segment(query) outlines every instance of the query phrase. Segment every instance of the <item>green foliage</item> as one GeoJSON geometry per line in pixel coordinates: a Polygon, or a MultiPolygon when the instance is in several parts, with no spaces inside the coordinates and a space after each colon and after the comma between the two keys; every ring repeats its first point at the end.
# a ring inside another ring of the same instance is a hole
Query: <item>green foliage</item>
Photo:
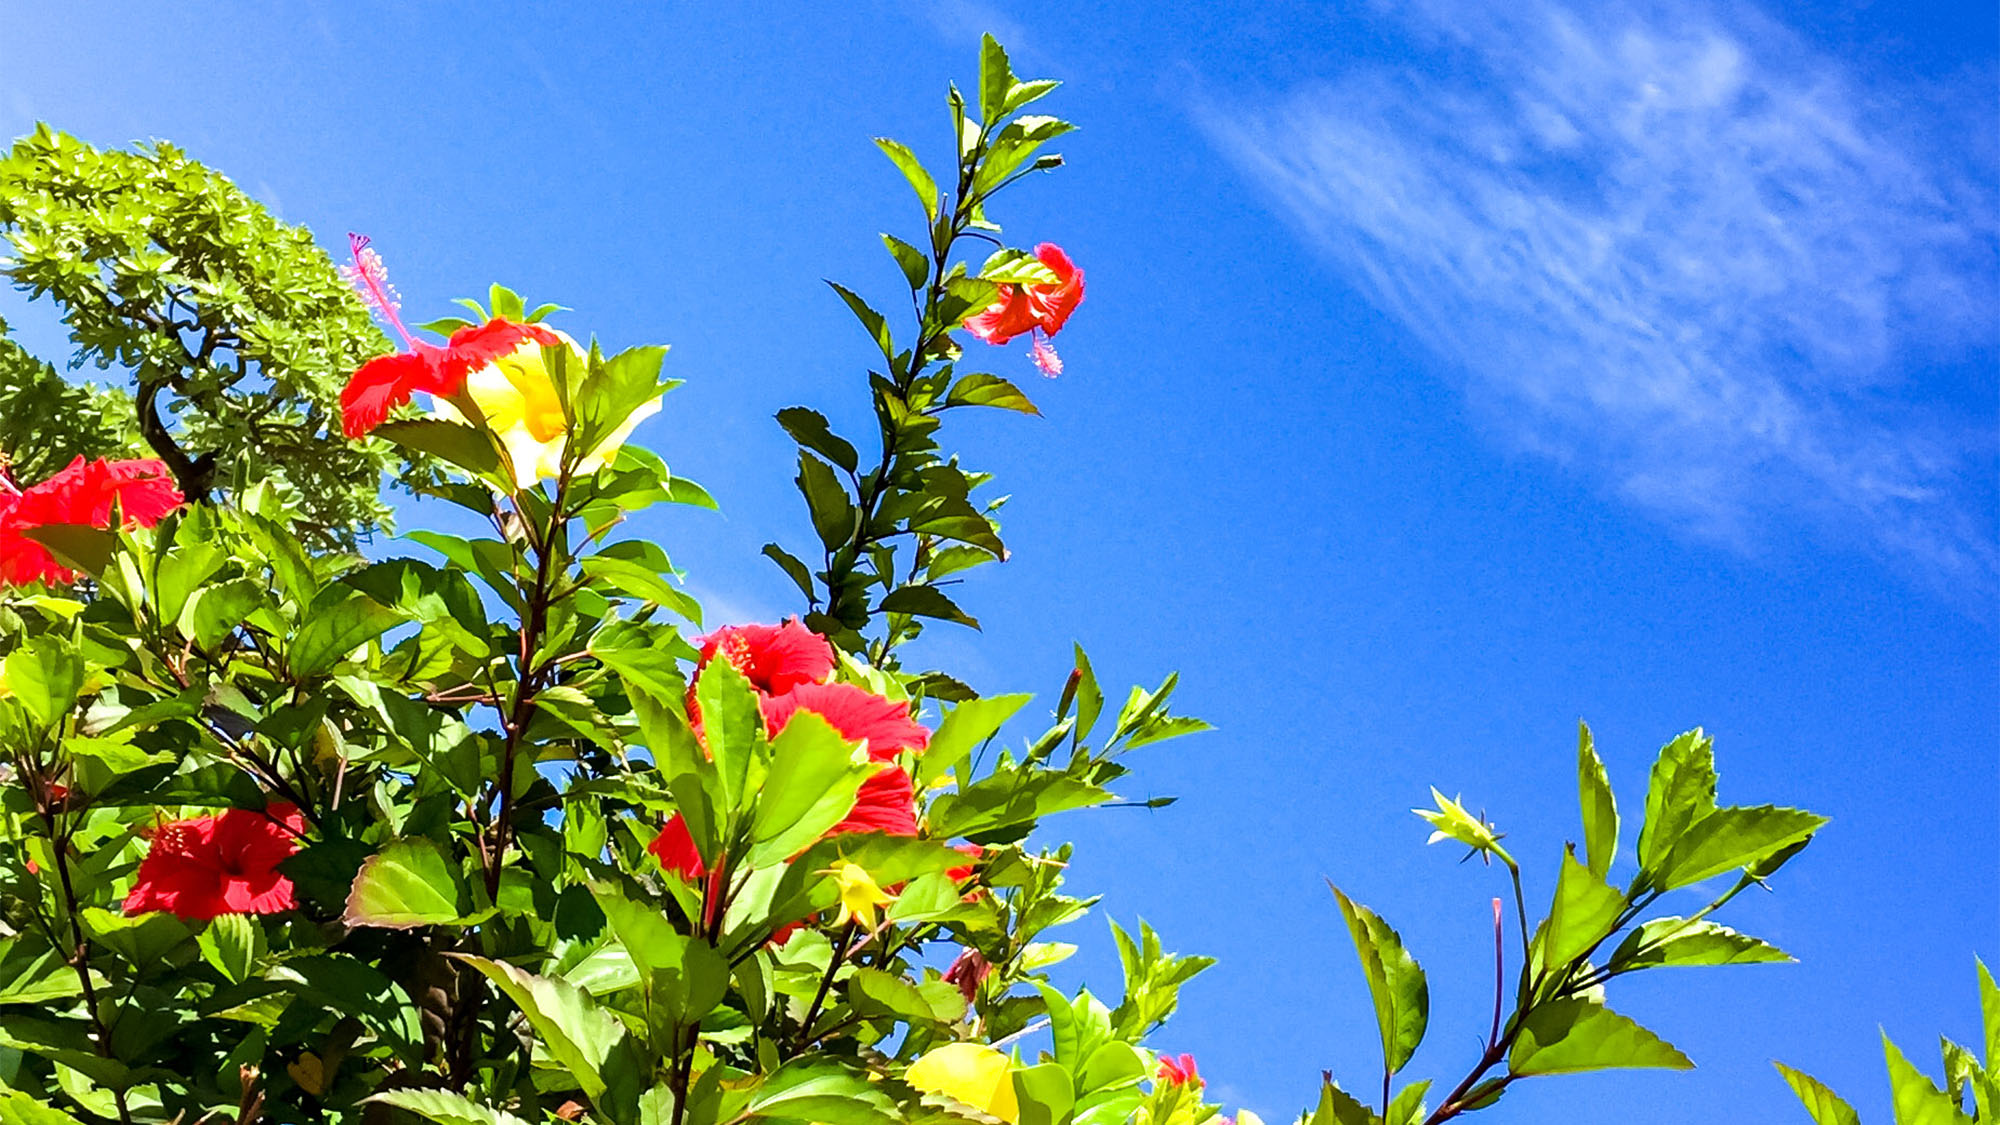
{"type": "Polygon", "coordinates": [[[378,443],[352,444],[341,437],[337,396],[347,377],[365,358],[390,350],[368,313],[308,231],[279,221],[225,178],[166,143],[106,152],[42,125],[0,158],[0,227],[12,249],[0,271],[28,296],[53,302],[77,347],[70,363],[118,373],[109,385],[72,385],[0,334],[0,446],[24,480],[40,480],[75,456],[156,456],[167,463],[186,495],[201,500],[263,482],[287,497],[295,533],[319,545],[345,545],[387,521],[389,510],[378,495],[381,473],[399,469],[393,450],[378,443]]]}
{"type": "MultiPolygon", "coordinates": [[[[1984,962],[1977,962],[1985,1057],[1944,1037],[1940,1042],[1944,1080],[1942,1088],[1916,1067],[1885,1034],[1882,1038],[1895,1125],[1988,1125],[2000,1119],[2000,991],[1984,962]]],[[[1860,1125],[1860,1117],[1850,1105],[1817,1079],[1780,1062],[1774,1065],[1817,1125],[1860,1125]]]]}
{"type": "MultiPolygon", "coordinates": [[[[895,323],[854,288],[832,286],[867,336],[877,442],[852,442],[806,406],[781,410],[816,548],[765,547],[805,598],[804,623],[842,650],[824,681],[861,695],[882,721],[928,724],[898,743],[806,706],[778,727],[769,670],[716,641],[705,660],[690,633],[704,618],[662,545],[618,534],[627,517],[663,504],[714,509],[709,494],[621,435],[669,390],[663,347],[540,351],[564,443],[530,466],[483,412],[462,403],[387,423],[358,446],[332,432],[341,380],[383,342],[312,242],[167,145],[103,154],[43,128],[0,163],[0,218],[15,249],[8,276],[64,311],[85,360],[121,369],[135,390],[74,387],[0,340],[0,395],[62,403],[0,417],[22,471],[143,444],[172,465],[196,503],[145,529],[42,528],[33,535],[86,574],[73,590],[0,589],[0,1122],[267,1121],[740,1125],[750,1122],[1206,1125],[1222,1110],[1147,1047],[1210,958],[1170,952],[1150,925],[1110,926],[1124,976],[1116,1004],[1048,982],[1076,947],[1053,937],[1097,904],[1063,893],[1071,850],[1039,836],[1050,816],[1113,804],[1133,751],[1208,727],[1171,711],[1177,677],[1109,698],[1081,645],[1050,707],[1032,721],[1027,693],[983,695],[944,672],[903,666],[926,620],[979,626],[957,599],[964,574],[1007,556],[988,480],[945,449],[942,424],[965,406],[1037,413],[1020,387],[961,365],[960,327],[1008,286],[1054,281],[1039,258],[998,243],[988,207],[1007,188],[1062,161],[1041,148],[1071,126],[1023,111],[1057,84],[1023,80],[988,36],[973,107],[951,90],[951,172],[940,181],[901,143],[877,142],[918,196],[924,230],[884,239],[915,321],[895,323]],[[399,459],[421,467],[412,487],[471,513],[488,532],[413,531],[373,560],[343,549],[382,518],[378,473],[399,459]],[[175,862],[240,832],[230,859],[175,862]],[[855,827],[870,792],[897,816],[855,827]],[[1046,1028],[1047,1051],[1017,1046],[1046,1028]]],[[[1431,1020],[1426,974],[1388,921],[1334,890],[1368,985],[1383,1050],[1380,1103],[1365,1104],[1327,1077],[1308,1125],[1427,1125],[1494,1104],[1518,1078],[1620,1067],[1687,1067],[1687,1057],[1602,1001],[1609,980],[1640,969],[1787,960],[1707,916],[1794,857],[1825,820],[1797,809],[1717,806],[1712,744],[1696,730],[1660,752],[1628,883],[1614,884],[1620,826],[1606,771],[1585,727],[1578,758],[1583,847],[1559,858],[1547,917],[1531,930],[1521,870],[1496,827],[1435,788],[1434,832],[1506,867],[1517,911],[1519,976],[1504,1020],[1504,937],[1497,899],[1494,1016],[1480,1062],[1430,1110],[1431,1079],[1393,1085],[1420,1049],[1431,1020]],[[1687,917],[1645,917],[1665,894],[1735,871],[1731,887],[1687,917]]],[[[1989,1120],[1992,1071],[1948,1044],[1944,1095],[1891,1052],[1892,1076],[1915,1121],[1969,1084],[1989,1120]]],[[[531,322],[560,311],[495,286],[470,313],[531,322]]],[[[1982,968],[1988,1057],[2000,1032],[2000,1001],[1982,968]]]]}

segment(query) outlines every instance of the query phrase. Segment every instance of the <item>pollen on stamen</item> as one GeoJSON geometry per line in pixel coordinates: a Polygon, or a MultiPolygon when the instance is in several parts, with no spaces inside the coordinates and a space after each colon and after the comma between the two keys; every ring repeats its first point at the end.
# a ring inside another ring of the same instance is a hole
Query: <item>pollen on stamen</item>
{"type": "Polygon", "coordinates": [[[399,318],[400,296],[387,277],[386,267],[379,254],[371,248],[371,238],[351,231],[349,237],[353,263],[339,267],[343,280],[358,291],[366,303],[401,335],[406,344],[413,344],[413,339],[399,318]]]}
{"type": "Polygon", "coordinates": [[[1047,377],[1052,378],[1059,376],[1063,371],[1063,364],[1052,343],[1045,337],[1038,333],[1034,335],[1030,355],[1038,369],[1047,377]]]}

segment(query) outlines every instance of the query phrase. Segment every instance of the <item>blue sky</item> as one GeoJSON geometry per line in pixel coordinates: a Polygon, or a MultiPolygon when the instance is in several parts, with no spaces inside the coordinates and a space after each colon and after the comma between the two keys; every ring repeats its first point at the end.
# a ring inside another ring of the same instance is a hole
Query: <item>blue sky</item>
{"type": "MultiPolygon", "coordinates": [[[[939,153],[944,80],[973,81],[978,31],[1000,33],[1023,70],[1067,79],[1054,109],[1079,122],[1062,174],[1020,192],[995,215],[1017,242],[1060,241],[1089,273],[1089,297],[1060,340],[1068,372],[1045,384],[1013,348],[990,362],[1036,390],[1048,417],[956,421],[947,439],[1014,496],[1005,527],[1015,556],[966,591],[985,633],[932,634],[928,654],[986,690],[1053,690],[1077,639],[1109,680],[1149,682],[1180,668],[1185,706],[1220,731],[1145,752],[1129,792],[1182,796],[1165,811],[1106,810],[1056,823],[1080,845],[1072,882],[1126,923],[1145,916],[1179,949],[1218,955],[1159,1045],[1197,1054],[1217,1093],[1278,1120],[1307,1102],[1323,1066],[1365,1087],[1378,1062],[1363,985],[1322,875],[1394,921],[1432,976],[1432,1035],[1411,1071],[1452,1081],[1476,1053],[1489,981],[1487,900],[1502,882],[1436,847],[1408,811],[1434,783],[1498,820],[1544,898],[1562,840],[1575,837],[1574,723],[1591,721],[1625,809],[1638,808],[1652,751],[1696,723],[1717,735],[1724,800],[1804,804],[1835,819],[1809,853],[1725,920],[1791,950],[1800,964],[1630,977],[1609,999],[1692,1054],[1699,1070],[1540,1080],[1514,1090],[1490,1120],[1801,1120],[1768,1059],[1819,1073],[1877,1122],[1889,1119],[1876,1027],[1928,1059],[1937,1033],[1975,1039],[1972,954],[2000,960],[2000,645],[1996,645],[1996,378],[2000,240],[1991,5],[1435,3],[1374,5],[700,6],[273,4],[139,11],[106,5],[1,4],[0,134],[46,119],[99,144],[171,138],[334,246],[349,228],[371,233],[416,316],[497,280],[576,309],[562,324],[614,344],[666,341],[683,388],[640,436],[721,498],[724,514],[672,513],[649,523],[720,619],[771,618],[796,608],[759,544],[810,539],[773,411],[803,402],[858,430],[868,345],[819,278],[889,295],[897,278],[874,235],[911,227],[912,203],[867,138],[886,133],[939,153]]],[[[1109,938],[1093,918],[1069,979],[1116,993],[1109,938]]],[[[34,343],[53,337],[11,294],[0,305],[34,343]]]]}

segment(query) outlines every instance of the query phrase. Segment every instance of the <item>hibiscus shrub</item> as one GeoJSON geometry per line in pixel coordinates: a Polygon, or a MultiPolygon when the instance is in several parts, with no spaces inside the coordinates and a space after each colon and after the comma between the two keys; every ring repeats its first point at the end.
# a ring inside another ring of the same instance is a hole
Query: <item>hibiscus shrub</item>
{"type": "MultiPolygon", "coordinates": [[[[373,465],[406,458],[450,467],[420,488],[488,529],[406,533],[420,553],[367,559],[337,549],[292,487],[242,471],[200,503],[160,461],[79,460],[43,481],[0,480],[0,748],[9,774],[0,865],[0,1123],[432,1120],[450,1125],[581,1119],[616,1125],[955,1122],[1193,1125],[1216,1118],[1194,1060],[1145,1047],[1207,959],[1169,953],[1153,930],[1111,927],[1126,977],[1117,1003],[1053,988],[1048,973],[1075,950],[1050,935],[1093,905],[1062,893],[1069,851],[1035,835],[1046,816],[1108,803],[1130,752],[1206,726],[1170,711],[1173,677],[1112,707],[1081,648],[1040,723],[1009,743],[1031,697],[980,694],[946,672],[905,663],[925,622],[973,623],[945,586],[1006,552],[985,480],[940,446],[941,424],[961,408],[1035,409],[1015,382],[960,367],[967,338],[1001,346],[1027,335],[1035,368],[1060,371],[1052,342],[1084,297],[1084,274],[1053,244],[958,257],[966,241],[998,244],[989,202],[1057,157],[1040,150],[1069,125],[1024,111],[1056,83],[1019,80],[989,37],[975,106],[951,91],[953,170],[942,186],[904,145],[878,142],[917,193],[925,225],[917,240],[884,239],[906,279],[916,322],[902,339],[859,293],[834,286],[882,354],[868,381],[879,431],[873,464],[811,409],[782,410],[818,543],[804,552],[765,547],[805,599],[797,619],[709,628],[660,545],[625,533],[629,517],[660,504],[713,507],[708,494],[628,438],[666,394],[665,349],[580,343],[497,285],[472,318],[431,322],[437,344],[404,327],[381,260],[357,237],[348,276],[404,346],[355,366],[338,394],[342,428],[373,465]]],[[[1424,1083],[1389,1091],[1423,1036],[1429,1008],[1423,974],[1387,923],[1337,891],[1383,1030],[1382,1105],[1369,1109],[1328,1078],[1311,1125],[1438,1121],[1490,1104],[1523,1076],[1612,1066],[1685,1065],[1685,1057],[1600,1003],[1605,981],[1641,967],[1782,958],[1706,916],[1796,853],[1822,821],[1792,809],[1716,807],[1710,744],[1695,731],[1661,752],[1628,887],[1609,885],[1619,817],[1587,734],[1580,758],[1586,859],[1563,857],[1548,918],[1531,937],[1520,869],[1490,826],[1439,795],[1434,828],[1508,868],[1520,936],[1518,987],[1503,1023],[1498,962],[1493,1027],[1478,1067],[1429,1111],[1424,1083]],[[1697,916],[1640,920],[1665,892],[1734,871],[1737,882],[1697,916]]]]}

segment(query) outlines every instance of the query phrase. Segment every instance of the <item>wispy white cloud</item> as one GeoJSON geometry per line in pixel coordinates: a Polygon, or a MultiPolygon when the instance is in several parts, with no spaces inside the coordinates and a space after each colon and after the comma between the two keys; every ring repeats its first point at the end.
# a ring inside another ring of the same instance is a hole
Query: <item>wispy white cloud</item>
{"type": "Polygon", "coordinates": [[[1632,500],[1692,530],[1755,549],[1774,518],[1840,532],[1931,577],[1990,590],[2000,572],[1986,475],[1994,469],[1993,350],[2000,319],[2000,215],[1985,79],[1974,92],[1887,88],[1766,20],[1679,4],[1654,8],[1616,3],[1571,9],[1549,0],[1509,4],[1416,3],[1383,16],[1411,54],[1406,65],[1369,64],[1310,87],[1207,103],[1197,111],[1204,128],[1372,300],[1467,375],[1472,396],[1521,443],[1601,475],[1632,500]]]}

